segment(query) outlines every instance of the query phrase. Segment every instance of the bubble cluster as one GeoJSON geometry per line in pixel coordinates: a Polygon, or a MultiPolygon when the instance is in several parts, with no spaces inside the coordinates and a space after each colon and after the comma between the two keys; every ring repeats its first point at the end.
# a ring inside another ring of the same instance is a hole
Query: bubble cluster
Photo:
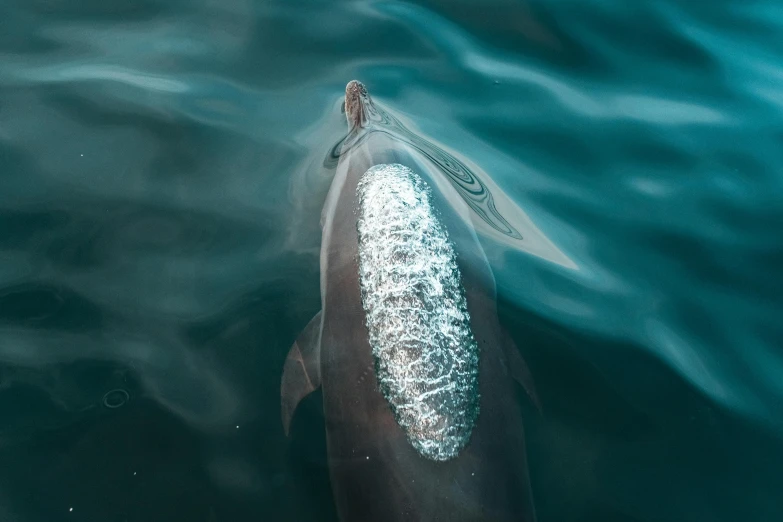
{"type": "Polygon", "coordinates": [[[454,248],[431,203],[431,191],[424,181],[406,166],[394,164],[373,166],[363,175],[357,188],[358,214],[357,221],[359,274],[362,301],[380,391],[388,402],[396,420],[416,450],[428,459],[443,461],[456,457],[468,443],[479,412],[478,374],[479,370],[479,349],[472,333],[465,295],[454,248]]]}

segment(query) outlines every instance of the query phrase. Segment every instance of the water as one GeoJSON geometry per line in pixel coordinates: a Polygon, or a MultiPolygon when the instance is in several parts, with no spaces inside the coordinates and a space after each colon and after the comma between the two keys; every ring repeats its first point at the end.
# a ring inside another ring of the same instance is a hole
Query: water
{"type": "Polygon", "coordinates": [[[132,521],[335,520],[324,456],[323,424],[317,395],[305,400],[288,441],[280,425],[279,376],[288,347],[318,308],[318,215],[330,180],[322,162],[346,131],[339,98],[348,79],[361,79],[384,106],[415,124],[416,132],[469,159],[571,262],[569,267],[486,236],[483,240],[498,283],[502,319],[530,363],[545,412],[525,411],[532,483],[540,521],[671,522],[782,520],[783,398],[782,307],[783,145],[783,10],[776,2],[548,2],[538,1],[326,2],[229,0],[66,2],[7,0],[0,9],[0,507],[0,521],[132,521]]]}

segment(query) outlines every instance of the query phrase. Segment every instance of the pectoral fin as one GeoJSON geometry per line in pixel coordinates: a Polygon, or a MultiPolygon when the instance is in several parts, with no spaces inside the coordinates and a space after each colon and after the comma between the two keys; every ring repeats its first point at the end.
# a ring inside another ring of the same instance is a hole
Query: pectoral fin
{"type": "Polygon", "coordinates": [[[320,310],[307,325],[293,344],[285,361],[281,384],[281,414],[284,431],[287,437],[289,431],[291,420],[296,409],[301,400],[320,386],[320,352],[321,320],[322,314],[320,310]]]}
{"type": "Polygon", "coordinates": [[[539,411],[542,412],[542,407],[534,385],[532,375],[519,350],[515,343],[509,334],[504,329],[504,349],[506,357],[507,369],[509,373],[525,390],[530,399],[539,411]]]}

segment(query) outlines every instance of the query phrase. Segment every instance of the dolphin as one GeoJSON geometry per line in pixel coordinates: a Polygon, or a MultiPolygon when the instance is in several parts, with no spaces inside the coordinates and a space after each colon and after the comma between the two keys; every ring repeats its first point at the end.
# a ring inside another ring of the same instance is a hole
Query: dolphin
{"type": "Polygon", "coordinates": [[[339,160],[321,215],[322,237],[320,259],[321,311],[311,320],[293,344],[284,365],[281,386],[281,414],[286,435],[298,403],[319,386],[322,390],[330,479],[338,515],[343,522],[441,521],[462,522],[531,522],[536,519],[528,471],[521,410],[517,398],[515,381],[523,386],[534,405],[539,406],[531,375],[512,339],[498,321],[494,276],[471,222],[471,210],[452,183],[444,180],[408,141],[397,139],[363,84],[355,80],[346,85],[344,110],[351,131],[339,145],[339,160]]]}

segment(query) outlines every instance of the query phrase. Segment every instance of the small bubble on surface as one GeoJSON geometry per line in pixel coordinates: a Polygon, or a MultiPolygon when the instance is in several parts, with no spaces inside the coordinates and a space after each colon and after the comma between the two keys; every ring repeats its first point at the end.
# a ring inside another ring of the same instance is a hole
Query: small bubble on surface
{"type": "Polygon", "coordinates": [[[117,388],[106,393],[103,397],[102,401],[105,407],[112,409],[118,408],[126,404],[130,398],[129,394],[126,390],[117,388]]]}

